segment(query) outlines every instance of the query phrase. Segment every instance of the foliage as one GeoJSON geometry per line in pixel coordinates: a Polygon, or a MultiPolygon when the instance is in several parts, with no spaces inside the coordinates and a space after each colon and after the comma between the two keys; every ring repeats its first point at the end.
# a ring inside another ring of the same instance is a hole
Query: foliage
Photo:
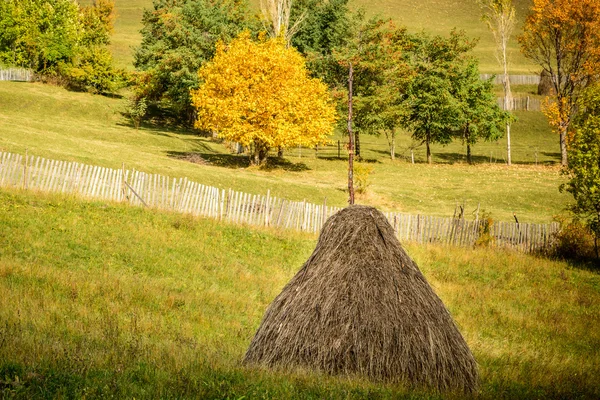
{"type": "Polygon", "coordinates": [[[579,261],[590,260],[595,257],[597,258],[594,240],[594,234],[586,224],[576,216],[573,218],[568,218],[564,216],[560,216],[556,218],[561,226],[560,230],[554,235],[552,246],[548,249],[547,256],[567,260],[574,260],[579,261]]]}
{"type": "Polygon", "coordinates": [[[348,0],[332,0],[328,1],[310,0],[298,0],[293,2],[291,19],[293,23],[304,15],[299,31],[292,37],[291,44],[310,59],[309,67],[314,66],[313,74],[319,72],[317,65],[327,65],[331,60],[326,58],[332,55],[334,49],[343,45],[349,37],[351,29],[351,17],[348,5],[348,0]]]}
{"type": "Polygon", "coordinates": [[[465,68],[470,65],[468,53],[477,43],[468,39],[464,33],[453,30],[448,38],[437,36],[431,37],[423,33],[412,36],[409,46],[409,63],[414,71],[414,76],[407,89],[406,103],[407,109],[404,122],[413,132],[412,137],[426,145],[428,163],[432,163],[430,145],[434,143],[447,144],[451,142],[455,132],[461,128],[462,122],[461,108],[463,105],[456,95],[459,91],[457,86],[465,68]]]}
{"type": "MultiPolygon", "coordinates": [[[[394,51],[396,44],[394,39],[395,28],[391,21],[376,16],[366,21],[361,11],[352,15],[350,26],[346,39],[338,47],[334,48],[331,57],[324,57],[330,64],[324,64],[326,80],[332,88],[334,97],[337,101],[339,115],[347,115],[347,118],[340,118],[340,123],[349,123],[354,135],[355,153],[357,157],[361,156],[360,133],[379,133],[378,129],[381,124],[377,113],[386,111],[385,101],[379,101],[376,92],[377,88],[387,84],[384,73],[392,67],[404,70],[404,65],[397,56],[388,61],[384,57],[396,56],[394,51]],[[352,70],[352,88],[352,120],[348,122],[349,112],[349,98],[348,89],[350,70],[352,70]],[[392,65],[394,61],[398,62],[397,66],[392,65]]],[[[397,104],[389,104],[390,108],[397,104]]],[[[341,129],[348,130],[347,126],[341,129]]]]}
{"type": "Polygon", "coordinates": [[[481,80],[477,63],[475,59],[469,59],[463,68],[458,71],[453,91],[454,95],[459,102],[459,128],[455,133],[467,147],[467,162],[472,164],[471,147],[479,140],[494,141],[503,136],[503,125],[512,119],[509,113],[501,110],[497,104],[492,84],[492,79],[486,80],[481,80]]]}
{"type": "Polygon", "coordinates": [[[114,4],[112,0],[99,0],[87,7],[80,7],[72,0],[51,0],[47,1],[35,0],[21,2],[10,0],[0,4],[0,27],[5,29],[0,29],[0,63],[27,67],[42,75],[59,77],[75,88],[100,93],[112,92],[119,87],[123,78],[123,71],[114,70],[112,56],[107,47],[109,43],[114,15],[114,4]]]}
{"type": "Polygon", "coordinates": [[[494,238],[491,234],[491,230],[494,223],[491,213],[484,210],[482,212],[480,225],[478,231],[478,237],[475,243],[475,247],[487,247],[491,246],[494,242],[494,238]]]}
{"type": "Polygon", "coordinates": [[[135,68],[148,77],[142,79],[144,86],[135,90],[143,93],[149,105],[155,105],[163,111],[163,116],[171,114],[185,125],[192,125],[195,119],[194,110],[191,104],[190,90],[199,88],[197,70],[214,56],[216,43],[221,40],[227,43],[245,28],[257,29],[257,21],[250,17],[247,10],[247,2],[243,0],[153,0],[153,9],[145,10],[143,16],[142,43],[135,51],[135,68]]]}
{"type": "Polygon", "coordinates": [[[243,32],[227,46],[223,43],[218,44],[215,58],[200,69],[198,75],[203,84],[198,90],[192,91],[192,101],[198,112],[197,128],[216,131],[220,137],[248,146],[252,146],[254,150],[253,163],[262,164],[266,159],[269,149],[277,146],[288,147],[300,145],[311,147],[326,142],[335,122],[335,112],[326,87],[320,80],[308,77],[303,57],[293,48],[286,48],[282,38],[252,40],[249,32],[243,32]]]}
{"type": "Polygon", "coordinates": [[[0,62],[6,64],[26,67],[40,73],[56,73],[61,64],[68,63],[75,56],[83,28],[79,16],[79,6],[73,0],[30,0],[26,1],[14,0],[8,0],[0,2],[0,62]]]}
{"type": "Polygon", "coordinates": [[[136,129],[139,129],[141,123],[143,118],[146,114],[147,110],[146,98],[143,97],[139,98],[134,97],[129,99],[126,108],[126,113],[133,123],[136,129]]]}
{"type": "Polygon", "coordinates": [[[408,36],[404,28],[397,28],[393,23],[380,20],[374,35],[363,46],[364,54],[358,64],[361,78],[355,103],[356,114],[355,121],[356,132],[380,135],[383,133],[387,138],[390,148],[390,158],[395,160],[395,143],[396,133],[406,116],[407,108],[404,100],[411,80],[415,76],[406,60],[406,56],[408,36]]]}
{"type": "Polygon", "coordinates": [[[571,134],[568,147],[569,163],[564,172],[569,178],[568,182],[560,187],[561,191],[564,190],[572,194],[575,202],[569,206],[570,210],[594,233],[595,239],[596,254],[598,258],[598,240],[600,236],[600,85],[596,85],[587,89],[579,100],[580,114],[575,121],[575,128],[571,134]]]}
{"type": "Polygon", "coordinates": [[[354,173],[353,175],[356,186],[356,192],[362,194],[366,193],[368,188],[371,184],[370,180],[370,176],[372,173],[374,168],[371,165],[363,163],[354,163],[354,173]]]}
{"type": "Polygon", "coordinates": [[[567,131],[576,111],[578,99],[584,89],[597,79],[597,72],[600,68],[600,3],[596,0],[534,0],[524,27],[524,32],[519,38],[523,54],[540,66],[550,75],[554,90],[554,103],[545,110],[551,124],[556,128],[560,136],[562,165],[567,165],[567,131]]]}

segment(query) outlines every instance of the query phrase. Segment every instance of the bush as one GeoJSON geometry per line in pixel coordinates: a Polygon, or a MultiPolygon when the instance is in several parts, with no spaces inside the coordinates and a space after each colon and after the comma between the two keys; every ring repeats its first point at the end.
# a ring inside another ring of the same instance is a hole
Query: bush
{"type": "Polygon", "coordinates": [[[491,216],[491,213],[485,211],[482,211],[481,225],[479,226],[478,233],[479,234],[475,244],[476,247],[487,247],[493,244],[494,238],[491,234],[491,229],[494,223],[494,221],[491,216]]]}
{"type": "Polygon", "coordinates": [[[359,163],[354,163],[354,171],[353,175],[354,179],[354,182],[356,186],[356,192],[362,194],[366,193],[368,186],[370,186],[369,178],[371,173],[373,172],[373,167],[365,164],[359,163]]]}
{"type": "Polygon", "coordinates": [[[581,260],[590,260],[596,257],[594,242],[594,237],[592,231],[583,222],[576,218],[570,219],[562,217],[557,219],[561,224],[561,229],[554,237],[553,243],[549,251],[549,255],[560,259],[581,260]]]}
{"type": "Polygon", "coordinates": [[[132,121],[136,129],[138,129],[147,111],[147,105],[145,97],[137,98],[133,98],[129,99],[127,103],[126,114],[132,121]]]}
{"type": "Polygon", "coordinates": [[[71,87],[80,90],[84,90],[93,93],[105,94],[114,92],[124,85],[125,79],[125,72],[114,68],[112,56],[109,50],[103,46],[83,49],[80,54],[74,61],[72,66],[68,69],[66,74],[71,87]]]}

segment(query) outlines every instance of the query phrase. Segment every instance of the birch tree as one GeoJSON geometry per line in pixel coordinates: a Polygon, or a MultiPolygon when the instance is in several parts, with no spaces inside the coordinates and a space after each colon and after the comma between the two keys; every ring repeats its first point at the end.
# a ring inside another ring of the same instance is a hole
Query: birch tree
{"type": "MultiPolygon", "coordinates": [[[[515,24],[515,9],[512,0],[478,0],[484,11],[483,19],[492,33],[496,44],[496,57],[503,70],[502,80],[504,95],[504,110],[509,112],[512,108],[512,95],[510,86],[509,75],[508,43],[515,24]]],[[[507,119],[506,126],[507,150],[507,164],[511,166],[511,152],[510,119],[507,119]]]]}

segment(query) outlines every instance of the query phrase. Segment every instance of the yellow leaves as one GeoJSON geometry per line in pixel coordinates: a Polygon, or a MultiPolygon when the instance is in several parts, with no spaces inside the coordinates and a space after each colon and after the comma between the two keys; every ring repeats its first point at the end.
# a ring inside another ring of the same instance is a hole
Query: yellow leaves
{"type": "Polygon", "coordinates": [[[214,60],[202,67],[198,73],[203,86],[192,92],[192,102],[198,112],[197,128],[216,130],[220,137],[246,145],[258,143],[267,147],[304,145],[311,146],[324,142],[332,132],[336,117],[335,108],[328,94],[327,87],[319,80],[309,78],[302,56],[292,48],[287,48],[281,38],[267,39],[263,38],[257,42],[253,41],[248,32],[244,32],[227,45],[219,42],[214,60]]]}

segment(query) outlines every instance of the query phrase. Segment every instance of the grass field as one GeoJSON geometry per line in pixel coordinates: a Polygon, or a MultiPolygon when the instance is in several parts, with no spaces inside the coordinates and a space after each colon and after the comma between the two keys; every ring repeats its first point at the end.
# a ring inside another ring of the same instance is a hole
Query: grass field
{"type": "MultiPolygon", "coordinates": [[[[394,19],[399,25],[403,25],[413,32],[424,30],[434,34],[446,35],[454,28],[464,29],[469,36],[480,40],[474,52],[480,60],[482,73],[496,73],[501,72],[495,57],[495,48],[492,36],[484,22],[481,21],[481,12],[476,0],[447,0],[443,1],[431,0],[350,0],[350,6],[355,9],[363,6],[368,16],[377,14],[394,19]]],[[[115,28],[111,47],[118,65],[124,68],[132,68],[133,56],[132,47],[139,45],[141,38],[139,31],[142,26],[141,21],[143,9],[152,7],[152,0],[116,0],[117,17],[115,23],[115,28]]],[[[512,74],[539,74],[539,68],[523,57],[520,52],[516,37],[521,33],[523,24],[532,0],[515,0],[515,4],[517,11],[517,22],[509,48],[512,74]]],[[[257,13],[259,0],[252,0],[251,4],[257,13]]],[[[88,0],[80,0],[85,4],[88,0]]]]}
{"type": "MultiPolygon", "coordinates": [[[[221,225],[212,221],[100,202],[81,202],[71,198],[2,190],[0,196],[0,398],[37,398],[265,398],[436,398],[435,394],[407,392],[399,387],[307,374],[279,374],[243,369],[239,363],[267,305],[307,259],[315,244],[315,236],[221,225]]],[[[482,380],[479,398],[598,398],[600,394],[600,278],[598,273],[535,257],[487,249],[463,249],[407,245],[407,249],[453,315],[479,363],[482,380]]]]}
{"type": "MultiPolygon", "coordinates": [[[[337,158],[337,149],[331,148],[315,157],[314,149],[289,150],[286,159],[267,170],[248,167],[248,157],[231,154],[223,144],[189,133],[148,126],[136,131],[122,115],[124,100],[71,92],[57,87],[35,84],[0,82],[0,150],[31,154],[62,160],[76,161],[118,168],[124,163],[127,167],[178,177],[186,177],[205,184],[263,194],[269,189],[273,195],[295,200],[306,200],[319,203],[326,198],[329,205],[344,205],[346,201],[347,161],[337,158]],[[191,155],[199,156],[206,161],[204,166],[180,159],[191,155]]],[[[444,216],[452,216],[457,202],[465,202],[469,213],[479,205],[498,220],[511,220],[514,211],[522,222],[548,222],[565,207],[568,196],[557,192],[562,179],[555,163],[559,160],[557,140],[549,131],[541,113],[518,113],[521,120],[513,126],[513,161],[521,164],[508,168],[503,163],[504,143],[483,143],[474,147],[474,158],[479,164],[471,167],[463,162],[464,149],[460,143],[433,147],[435,166],[423,164],[424,150],[421,146],[415,153],[417,164],[413,164],[400,157],[395,163],[386,158],[387,146],[386,139],[368,136],[362,138],[363,154],[373,168],[368,193],[357,200],[361,203],[374,205],[383,209],[444,216]],[[535,165],[535,151],[540,165],[535,165]]],[[[412,140],[406,135],[400,135],[398,152],[406,157],[410,155],[407,149],[412,140]]]]}

